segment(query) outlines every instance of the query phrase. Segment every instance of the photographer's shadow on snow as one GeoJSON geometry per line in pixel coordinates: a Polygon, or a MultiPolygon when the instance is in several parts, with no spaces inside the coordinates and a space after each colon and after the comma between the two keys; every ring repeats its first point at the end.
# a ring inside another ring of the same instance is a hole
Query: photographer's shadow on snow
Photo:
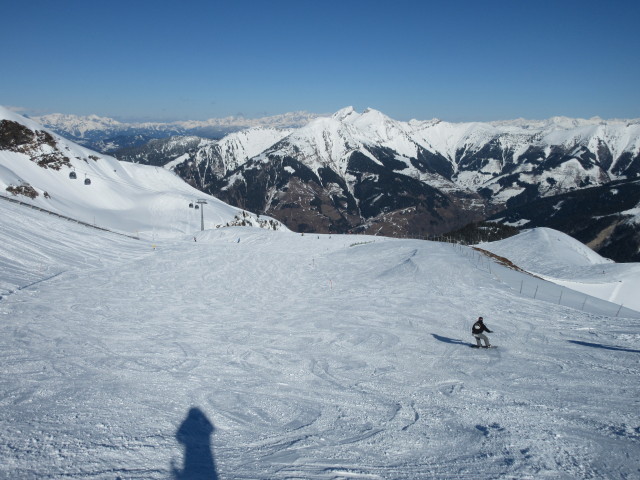
{"type": "Polygon", "coordinates": [[[173,479],[178,480],[218,480],[218,477],[211,444],[211,436],[214,431],[214,427],[205,414],[198,408],[191,408],[187,416],[180,426],[175,435],[177,441],[184,446],[183,461],[183,467],[181,470],[176,468],[172,461],[173,479]]]}

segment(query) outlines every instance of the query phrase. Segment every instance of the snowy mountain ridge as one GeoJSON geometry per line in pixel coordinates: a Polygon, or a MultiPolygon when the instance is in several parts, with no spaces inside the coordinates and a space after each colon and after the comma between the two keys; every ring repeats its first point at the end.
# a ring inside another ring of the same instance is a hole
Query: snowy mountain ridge
{"type": "MultiPolygon", "coordinates": [[[[164,122],[157,121],[135,122],[122,122],[109,117],[94,115],[80,115],[56,113],[30,117],[39,124],[55,130],[68,133],[74,136],[84,136],[87,132],[101,130],[109,130],[113,131],[140,128],[154,128],[158,130],[180,128],[187,130],[212,126],[234,126],[246,128],[265,126],[273,128],[285,128],[300,127],[315,119],[324,115],[311,113],[304,111],[298,111],[276,115],[254,118],[247,118],[239,115],[220,118],[211,118],[207,120],[195,120],[164,122]]],[[[587,119],[558,116],[542,120],[519,119],[482,122],[465,122],[471,124],[486,123],[497,128],[504,127],[510,127],[527,130],[573,129],[571,128],[601,125],[632,125],[640,123],[640,119],[603,119],[599,117],[594,117],[587,119]]],[[[407,124],[421,126],[425,124],[450,123],[435,118],[427,121],[414,119],[408,121],[407,124]]],[[[346,107],[332,116],[337,117],[356,113],[354,107],[346,107]]],[[[362,113],[367,113],[371,109],[367,109],[362,113]]]]}
{"type": "MultiPolygon", "coordinates": [[[[543,121],[531,121],[450,123],[437,120],[400,122],[372,108],[360,113],[347,106],[331,116],[318,118],[280,138],[274,138],[275,143],[253,157],[228,151],[224,162],[211,159],[209,151],[194,152],[171,162],[171,167],[194,186],[242,207],[266,212],[289,223],[291,228],[315,231],[346,231],[354,229],[382,232],[388,235],[417,234],[435,234],[463,226],[462,222],[480,219],[508,207],[526,204],[537,199],[640,176],[640,122],[633,120],[572,119],[558,117],[543,121]]],[[[251,134],[234,141],[251,142],[251,134]]],[[[250,151],[245,145],[237,151],[250,151]]]]}
{"type": "MultiPolygon", "coordinates": [[[[599,184],[640,172],[640,121],[589,119],[570,119],[561,117],[535,122],[524,121],[479,123],[452,123],[440,121],[397,121],[372,108],[358,114],[352,107],[347,107],[328,117],[318,118],[292,132],[283,143],[261,152],[262,157],[299,155],[301,161],[315,170],[324,166],[330,166],[344,175],[346,171],[349,157],[355,152],[361,152],[377,163],[375,154],[370,150],[381,148],[389,150],[397,160],[405,164],[403,173],[424,179],[448,182],[470,190],[489,189],[497,202],[503,202],[523,190],[517,180],[539,180],[542,175],[531,173],[536,167],[553,156],[554,150],[563,149],[563,158],[546,171],[556,183],[543,185],[543,193],[547,195],[578,187],[580,183],[599,184]],[[427,165],[422,169],[413,163],[422,153],[439,160],[442,165],[427,165]],[[505,187],[500,185],[505,174],[516,175],[521,178],[512,178],[510,184],[505,187]],[[583,165],[576,165],[573,158],[583,165]]],[[[230,162],[236,167],[241,162],[230,162]]]]}
{"type": "MultiPolygon", "coordinates": [[[[390,235],[427,235],[443,233],[491,216],[503,210],[526,206],[535,201],[638,177],[640,173],[640,122],[636,120],[575,119],[556,117],[541,121],[518,119],[512,121],[452,123],[438,120],[400,122],[374,109],[359,112],[348,106],[330,116],[314,118],[299,128],[285,129],[266,127],[248,128],[229,134],[219,141],[191,137],[183,142],[174,138],[148,141],[145,137],[127,137],[146,146],[120,150],[122,157],[137,162],[147,162],[171,169],[193,186],[238,207],[271,215],[299,231],[336,232],[360,231],[390,235]]],[[[619,248],[608,240],[608,228],[625,228],[616,217],[610,223],[589,229],[580,239],[596,246],[609,244],[615,250],[612,259],[635,258],[633,242],[619,248]]],[[[530,218],[520,216],[508,222],[524,225],[530,218]]],[[[625,213],[639,207],[638,202],[624,205],[625,213]]],[[[617,213],[610,209],[606,215],[617,213]]]]}
{"type": "MultiPolygon", "coordinates": [[[[375,161],[376,156],[368,147],[389,149],[406,166],[403,173],[440,186],[448,184],[473,191],[484,190],[484,195],[502,204],[523,191],[522,184],[541,183],[541,195],[553,195],[584,184],[595,185],[625,177],[630,169],[632,174],[640,173],[640,120],[577,119],[558,117],[537,121],[519,119],[508,121],[453,123],[437,120],[400,122],[370,107],[360,114],[352,107],[345,107],[328,118],[300,112],[258,119],[232,117],[196,122],[149,123],[125,124],[105,117],[91,116],[84,117],[56,114],[37,118],[45,125],[80,139],[98,131],[122,131],[133,127],[166,132],[174,135],[212,126],[233,126],[244,129],[267,125],[271,128],[298,127],[283,133],[290,134],[289,146],[280,150],[280,154],[288,155],[299,149],[305,163],[315,170],[323,166],[329,166],[345,175],[347,166],[347,158],[357,150],[375,161]],[[422,154],[430,156],[431,168],[419,168],[411,163],[422,154]],[[531,172],[551,158],[544,168],[551,180],[545,182],[541,175],[531,172]],[[559,161],[553,156],[559,148],[565,158],[559,161]],[[568,161],[575,158],[581,165],[568,161]]],[[[238,144],[238,158],[232,158],[233,152],[227,152],[223,163],[233,170],[250,158],[243,152],[248,151],[257,155],[270,146],[259,140],[254,146],[251,139],[260,136],[250,135],[238,144]]],[[[206,161],[207,152],[200,152],[195,161],[206,161]]],[[[264,154],[278,153],[272,150],[264,154]]]]}
{"type": "Polygon", "coordinates": [[[155,238],[188,235],[200,229],[201,214],[194,207],[195,199],[204,199],[207,203],[204,223],[207,229],[236,223],[280,229],[279,223],[267,218],[258,219],[253,215],[224,203],[191,187],[173,173],[165,169],[123,162],[80,146],[49,131],[33,121],[0,107],[0,194],[92,225],[96,225],[131,235],[155,238]]]}
{"type": "Polygon", "coordinates": [[[213,128],[240,129],[256,127],[283,128],[290,128],[300,126],[319,116],[318,115],[302,111],[288,113],[257,118],[248,118],[241,116],[232,116],[221,118],[213,118],[202,121],[144,122],[121,122],[108,117],[103,117],[96,115],[83,116],[57,113],[32,117],[35,121],[63,135],[69,135],[76,140],[86,138],[91,134],[97,134],[113,136],[117,134],[139,130],[148,131],[169,132],[173,135],[178,134],[188,134],[189,132],[213,128]]]}

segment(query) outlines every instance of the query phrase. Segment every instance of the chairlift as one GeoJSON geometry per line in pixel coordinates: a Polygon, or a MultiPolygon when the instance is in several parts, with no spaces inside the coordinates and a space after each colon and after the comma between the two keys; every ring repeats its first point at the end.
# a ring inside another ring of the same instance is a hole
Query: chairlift
{"type": "Polygon", "coordinates": [[[193,203],[189,203],[189,208],[194,208],[194,204],[193,203]]]}
{"type": "Polygon", "coordinates": [[[86,185],[90,185],[91,183],[91,182],[90,178],[86,177],[88,178],[85,178],[84,183],[86,185]]]}
{"type": "Polygon", "coordinates": [[[199,205],[196,204],[194,208],[197,209],[201,208],[199,206],[199,205]]]}
{"type": "Polygon", "coordinates": [[[69,174],[69,178],[72,179],[76,179],[77,177],[77,176],[75,171],[71,171],[69,174]]]}

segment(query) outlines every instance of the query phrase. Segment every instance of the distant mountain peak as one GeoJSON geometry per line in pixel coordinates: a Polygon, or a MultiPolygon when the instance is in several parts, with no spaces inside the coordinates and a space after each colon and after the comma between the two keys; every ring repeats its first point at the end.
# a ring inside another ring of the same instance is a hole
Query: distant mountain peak
{"type": "Polygon", "coordinates": [[[352,115],[357,113],[354,108],[355,107],[349,106],[339,110],[332,115],[332,118],[341,121],[345,120],[347,118],[352,115]]]}

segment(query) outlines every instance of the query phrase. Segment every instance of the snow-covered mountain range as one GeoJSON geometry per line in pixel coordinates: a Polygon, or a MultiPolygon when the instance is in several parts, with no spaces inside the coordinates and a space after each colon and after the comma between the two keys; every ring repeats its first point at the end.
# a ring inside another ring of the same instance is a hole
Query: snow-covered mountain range
{"type": "MultiPolygon", "coordinates": [[[[619,261],[634,261],[640,256],[640,217],[633,213],[640,203],[633,181],[640,175],[640,120],[573,119],[558,117],[542,121],[519,120],[484,123],[453,123],[436,120],[399,122],[371,108],[359,113],[349,106],[328,117],[286,115],[270,122],[278,126],[249,127],[216,140],[182,135],[151,140],[141,146],[118,150],[119,158],[134,162],[166,166],[196,188],[237,207],[273,216],[294,230],[306,232],[342,232],[355,231],[398,236],[423,236],[448,232],[472,221],[494,218],[522,226],[549,226],[562,229],[619,261]],[[554,215],[534,216],[529,206],[546,201],[554,215]],[[601,195],[596,192],[610,187],[626,195],[601,195]],[[580,229],[568,229],[570,224],[579,224],[580,229]],[[298,122],[303,126],[280,128],[298,122]],[[620,182],[627,182],[626,187],[615,188],[620,182]],[[569,198],[578,198],[578,207],[569,198]],[[601,213],[589,216],[591,210],[601,213]]],[[[76,133],[98,132],[102,123],[108,131],[115,122],[94,117],[95,131],[82,126],[76,133]]]]}
{"type": "Polygon", "coordinates": [[[452,123],[435,120],[400,122],[370,108],[360,114],[349,106],[328,117],[318,118],[295,130],[272,135],[273,144],[251,156],[266,144],[264,135],[249,130],[226,137],[222,142],[235,144],[234,148],[207,146],[176,158],[169,166],[193,185],[232,204],[273,215],[298,231],[341,231],[356,230],[394,235],[421,235],[441,233],[473,220],[480,219],[509,207],[524,205],[538,199],[640,176],[640,120],[569,119],[560,117],[542,121],[517,120],[508,122],[476,123],[452,123]],[[251,143],[255,137],[262,139],[260,145],[251,143]]]}
{"type": "Polygon", "coordinates": [[[78,221],[134,236],[154,238],[187,235],[200,230],[203,216],[205,229],[230,224],[247,224],[279,229],[281,224],[271,219],[261,218],[225,203],[190,186],[167,169],[129,163],[87,149],[61,137],[31,120],[0,107],[0,195],[29,204],[78,221]],[[199,199],[208,202],[201,212],[195,208],[199,199]]]}
{"type": "MultiPolygon", "coordinates": [[[[640,120],[571,119],[560,117],[544,121],[517,120],[509,122],[475,123],[452,123],[435,120],[402,122],[394,120],[371,108],[360,114],[349,106],[330,117],[319,118],[290,133],[285,141],[265,150],[261,156],[290,157],[299,160],[317,174],[321,168],[329,168],[344,177],[348,171],[350,157],[359,153],[384,167],[378,155],[399,162],[386,167],[442,188],[480,190],[495,203],[504,203],[522,192],[526,185],[542,183],[540,193],[546,196],[587,185],[602,184],[614,179],[632,177],[640,174],[640,120]]],[[[252,137],[247,135],[243,138],[251,143],[252,137]]],[[[226,156],[233,156],[235,152],[229,151],[226,156]]],[[[238,163],[226,161],[231,165],[238,163]]]]}
{"type": "Polygon", "coordinates": [[[121,122],[108,117],[103,117],[95,115],[81,116],[59,113],[33,117],[34,120],[53,131],[80,144],[104,153],[109,153],[122,148],[140,146],[153,139],[190,135],[218,139],[229,133],[243,129],[257,127],[280,128],[299,128],[319,115],[301,111],[257,118],[246,118],[242,116],[233,116],[202,121],[148,122],[121,122]]]}

